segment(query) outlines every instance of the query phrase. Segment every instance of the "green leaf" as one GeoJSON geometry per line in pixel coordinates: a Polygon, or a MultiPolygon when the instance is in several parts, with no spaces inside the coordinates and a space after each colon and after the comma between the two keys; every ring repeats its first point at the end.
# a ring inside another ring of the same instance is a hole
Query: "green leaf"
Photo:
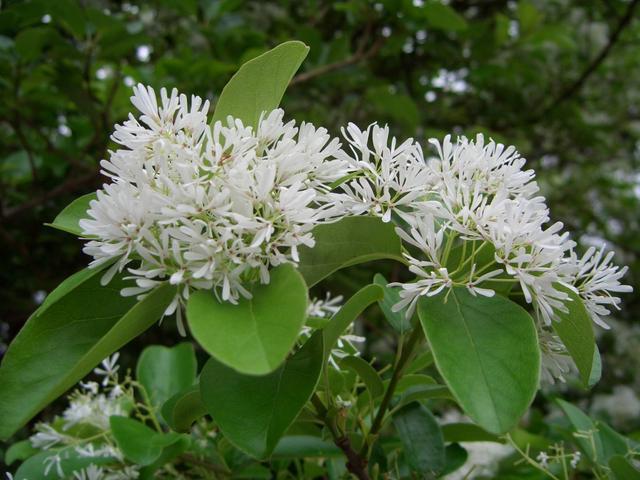
{"type": "Polygon", "coordinates": [[[10,465],[18,460],[23,461],[32,456],[40,451],[32,446],[30,440],[26,439],[13,444],[6,450],[4,458],[4,462],[6,465],[10,465]]]}
{"type": "Polygon", "coordinates": [[[338,270],[350,266],[369,261],[384,259],[393,259],[404,263],[400,240],[395,232],[393,224],[384,222],[376,217],[359,216],[361,217],[347,217],[335,223],[320,225],[314,228],[313,233],[316,242],[314,248],[302,247],[299,252],[300,260],[298,267],[308,286],[311,287],[338,270]]]}
{"type": "Polygon", "coordinates": [[[207,413],[206,408],[201,398],[199,385],[193,385],[181,392],[176,394],[165,402],[161,410],[162,416],[167,423],[174,431],[181,432],[188,432],[193,422],[207,413]]]}
{"type": "Polygon", "coordinates": [[[440,2],[440,0],[431,0],[423,7],[423,14],[429,24],[432,28],[447,31],[459,31],[467,29],[467,23],[464,17],[459,14],[451,7],[440,2]]]}
{"type": "Polygon", "coordinates": [[[277,370],[265,376],[254,376],[241,374],[213,358],[208,361],[201,374],[200,383],[202,399],[226,438],[239,448],[255,458],[263,458],[269,456],[282,436],[309,399],[315,389],[324,363],[323,356],[324,347],[321,333],[317,332],[292,356],[277,370]]]}
{"type": "Polygon", "coordinates": [[[445,465],[445,448],[442,433],[437,422],[429,410],[419,403],[415,402],[402,408],[393,415],[393,422],[403,445],[403,453],[411,470],[423,476],[433,476],[442,470],[445,465]]]}
{"type": "Polygon", "coordinates": [[[189,441],[186,436],[172,432],[166,434],[153,430],[137,420],[121,416],[110,416],[110,425],[113,436],[118,446],[128,460],[143,466],[151,465],[159,459],[165,449],[176,444],[180,444],[186,447],[189,441]]]}
{"type": "Polygon", "coordinates": [[[477,425],[469,423],[450,423],[448,424],[442,425],[442,430],[445,441],[450,442],[491,442],[502,443],[502,440],[496,435],[486,431],[481,427],[477,425]]]}
{"type": "Polygon", "coordinates": [[[90,206],[90,202],[96,199],[98,195],[94,192],[81,196],[73,201],[58,214],[52,223],[46,225],[65,232],[73,234],[77,236],[82,236],[82,230],[79,225],[79,220],[89,218],[87,212],[90,206]]]}
{"type": "Polygon", "coordinates": [[[275,459],[282,458],[326,458],[331,457],[340,458],[344,457],[342,451],[334,444],[310,435],[289,435],[281,438],[274,450],[271,458],[275,459]]]}
{"type": "Polygon", "coordinates": [[[197,363],[192,343],[182,343],[172,348],[155,345],[146,348],[139,358],[136,369],[136,378],[144,387],[153,405],[157,407],[166,402],[169,398],[193,385],[196,379],[197,369],[197,363]]]}
{"type": "Polygon", "coordinates": [[[419,302],[418,313],[439,371],[462,408],[475,421],[490,432],[502,433],[511,429],[525,412],[534,398],[538,385],[540,365],[540,355],[535,327],[532,319],[524,309],[502,296],[487,297],[473,296],[465,287],[455,287],[434,297],[423,297],[419,302]]]}
{"type": "Polygon", "coordinates": [[[576,436],[576,441],[579,447],[591,461],[599,463],[607,463],[609,459],[616,455],[623,455],[627,453],[631,447],[631,441],[620,434],[603,422],[594,421],[578,408],[569,403],[559,399],[558,398],[557,402],[569,420],[575,432],[580,434],[576,436]]]}
{"type": "Polygon", "coordinates": [[[446,462],[444,467],[441,473],[441,478],[455,471],[461,467],[465,464],[468,458],[468,454],[466,450],[461,446],[457,443],[453,443],[446,446],[445,451],[445,456],[446,462]]]}
{"type": "Polygon", "coordinates": [[[198,291],[191,295],[187,307],[187,318],[193,336],[205,350],[218,360],[242,373],[260,375],[272,372],[282,363],[294,345],[305,322],[308,299],[306,286],[302,277],[291,264],[284,264],[272,270],[270,284],[253,286],[251,299],[241,299],[237,305],[218,301],[212,292],[198,291]]]}
{"type": "Polygon", "coordinates": [[[400,301],[400,288],[387,286],[388,283],[384,276],[378,273],[374,277],[374,283],[381,286],[384,292],[384,297],[378,303],[387,321],[391,324],[393,328],[401,334],[410,330],[411,330],[411,319],[406,317],[406,308],[405,308],[395,313],[391,308],[400,301]]]}
{"type": "Polygon", "coordinates": [[[608,464],[614,475],[616,480],[640,480],[640,470],[636,469],[624,456],[620,455],[616,455],[611,457],[608,464]]]}
{"type": "Polygon", "coordinates": [[[269,51],[245,63],[231,79],[224,88],[217,102],[212,122],[223,121],[230,115],[243,121],[244,125],[256,127],[262,112],[269,112],[277,108],[289,83],[307,55],[309,48],[300,41],[290,41],[281,44],[269,51]]]}
{"type": "Polygon", "coordinates": [[[450,391],[446,386],[434,384],[425,384],[423,385],[415,385],[408,388],[400,394],[396,404],[398,407],[417,401],[439,398],[444,399],[454,399],[450,391]]]}
{"type": "Polygon", "coordinates": [[[80,471],[92,464],[97,466],[113,464],[117,463],[117,459],[110,457],[92,457],[80,456],[73,446],[58,450],[54,449],[43,451],[29,458],[19,467],[14,476],[14,480],[57,480],[61,478],[75,478],[72,473],[80,471]],[[61,457],[60,467],[65,477],[59,477],[56,465],[48,470],[47,474],[44,473],[47,465],[46,460],[57,454],[61,457]]]}
{"type": "Polygon", "coordinates": [[[602,374],[602,364],[601,357],[598,348],[596,343],[594,350],[593,364],[587,387],[591,387],[598,383],[601,378],[602,374]]]}
{"type": "Polygon", "coordinates": [[[61,297],[55,290],[50,296],[56,301],[50,301],[46,308],[35,312],[11,344],[0,367],[0,383],[3,388],[3,394],[0,398],[0,438],[7,438],[49,403],[73,386],[103,359],[143,332],[158,320],[173,298],[175,288],[167,284],[159,286],[138,303],[133,297],[124,298],[119,293],[124,284],[118,278],[105,287],[100,285],[99,275],[93,275],[71,288],[68,284],[61,287],[68,291],[61,297]]]}
{"type": "Polygon", "coordinates": [[[569,312],[566,313],[558,311],[557,313],[559,321],[552,322],[553,327],[567,349],[577,367],[584,385],[589,387],[589,384],[594,364],[594,357],[596,351],[595,338],[591,319],[580,297],[572,290],[562,285],[556,284],[556,288],[567,293],[571,301],[564,302],[569,312]]]}
{"type": "Polygon", "coordinates": [[[371,304],[383,298],[383,291],[380,286],[371,284],[364,287],[354,294],[331,319],[325,327],[321,330],[324,338],[325,355],[325,359],[328,357],[334,345],[343,333],[356,318],[371,304]]]}
{"type": "Polygon", "coordinates": [[[370,393],[372,399],[376,399],[384,394],[384,385],[378,373],[371,365],[361,358],[356,356],[348,356],[340,359],[339,363],[342,368],[347,368],[353,371],[362,379],[370,393]]]}

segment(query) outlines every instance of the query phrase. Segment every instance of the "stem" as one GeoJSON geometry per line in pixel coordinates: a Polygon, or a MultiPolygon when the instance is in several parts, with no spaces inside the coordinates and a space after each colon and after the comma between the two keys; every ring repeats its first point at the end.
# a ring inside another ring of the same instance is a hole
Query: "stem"
{"type": "Polygon", "coordinates": [[[327,408],[315,392],[310,399],[317,412],[318,416],[328,428],[333,438],[334,442],[343,452],[347,459],[346,468],[360,480],[370,480],[367,470],[367,459],[362,455],[357,453],[352,447],[349,438],[345,435],[339,432],[338,428],[334,421],[329,417],[327,408]]]}
{"type": "MultiPolygon", "coordinates": [[[[404,348],[401,343],[398,349],[402,352],[395,366],[391,378],[369,432],[368,438],[374,437],[381,429],[385,415],[389,407],[398,382],[406,365],[411,357],[418,342],[422,336],[422,330],[416,325],[404,348]]],[[[370,446],[369,441],[366,440],[360,452],[360,456],[364,456],[370,446]]]]}

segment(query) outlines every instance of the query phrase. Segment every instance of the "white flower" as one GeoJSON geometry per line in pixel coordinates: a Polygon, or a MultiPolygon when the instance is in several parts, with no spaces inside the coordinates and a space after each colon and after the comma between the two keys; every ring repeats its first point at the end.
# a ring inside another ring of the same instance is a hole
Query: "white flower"
{"type": "MultiPolygon", "coordinates": [[[[107,385],[110,379],[114,379],[119,369],[117,362],[119,358],[119,352],[115,352],[112,356],[106,358],[101,362],[101,366],[94,369],[94,373],[104,377],[102,383],[103,386],[107,385]]],[[[95,391],[91,389],[92,393],[97,393],[97,388],[95,391]]]]}
{"type": "Polygon", "coordinates": [[[66,444],[71,438],[59,432],[50,425],[45,423],[38,423],[36,426],[37,433],[29,438],[31,445],[35,448],[46,450],[59,444],[66,444]]]}
{"type": "Polygon", "coordinates": [[[321,318],[330,317],[337,313],[340,309],[342,305],[343,297],[342,295],[332,297],[328,291],[324,299],[313,298],[310,302],[307,309],[307,317],[317,317],[321,318]]]}
{"type": "Polygon", "coordinates": [[[620,281],[627,271],[627,267],[621,268],[611,264],[614,252],[605,253],[604,248],[597,250],[591,246],[580,259],[573,252],[569,262],[573,263],[575,271],[571,277],[572,283],[578,292],[594,322],[607,330],[609,327],[602,317],[609,315],[611,308],[620,309],[619,305],[622,300],[611,293],[629,293],[633,291],[632,287],[621,283],[620,281]]]}
{"type": "Polygon", "coordinates": [[[61,464],[62,460],[61,455],[58,454],[47,457],[43,462],[44,466],[44,475],[47,476],[51,470],[55,470],[55,471],[59,478],[64,478],[64,472],[61,464]]]}
{"type": "Polygon", "coordinates": [[[547,468],[550,457],[549,456],[545,451],[542,451],[537,455],[536,460],[540,465],[543,468],[547,468]]]}
{"type": "Polygon", "coordinates": [[[554,384],[557,380],[563,383],[566,383],[566,376],[571,373],[577,371],[575,365],[566,348],[559,338],[546,328],[539,327],[538,331],[538,335],[541,354],[541,370],[540,381],[549,384],[554,384]]]}
{"type": "Polygon", "coordinates": [[[135,86],[132,102],[142,113],[138,120],[132,114],[125,123],[117,126],[112,140],[122,146],[101,163],[103,172],[112,180],[99,191],[88,212],[89,218],[80,222],[88,241],[83,251],[93,257],[92,267],[116,259],[103,278],[106,283],[117,272],[126,268],[137,285],[123,289],[123,295],[143,295],[163,281],[179,286],[179,292],[165,313],[180,312],[180,303],[188,298],[190,289],[212,289],[225,301],[236,303],[240,297],[250,297],[249,286],[254,281],[269,283],[269,269],[283,263],[297,263],[299,246],[314,247],[311,231],[315,225],[341,218],[343,211],[329,185],[346,175],[348,166],[345,160],[335,158],[341,147],[337,139],[331,139],[326,130],[309,124],[284,123],[282,109],[262,114],[257,128],[253,129],[230,117],[226,123],[218,121],[210,129],[207,118],[208,102],[161,89],[159,103],[152,88],[135,86]]]}
{"type": "Polygon", "coordinates": [[[356,215],[365,213],[381,217],[384,222],[390,222],[392,213],[403,215],[403,210],[410,210],[425,194],[424,188],[428,181],[430,173],[426,167],[420,145],[410,139],[397,146],[395,137],[389,138],[389,128],[373,124],[363,131],[351,122],[342,132],[350,147],[351,155],[340,151],[339,158],[347,161],[355,175],[353,179],[340,185],[345,193],[342,199],[346,211],[356,215]]]}
{"type": "Polygon", "coordinates": [[[580,462],[581,456],[581,452],[577,451],[573,453],[571,463],[570,461],[571,468],[577,468],[578,463],[580,462]]]}

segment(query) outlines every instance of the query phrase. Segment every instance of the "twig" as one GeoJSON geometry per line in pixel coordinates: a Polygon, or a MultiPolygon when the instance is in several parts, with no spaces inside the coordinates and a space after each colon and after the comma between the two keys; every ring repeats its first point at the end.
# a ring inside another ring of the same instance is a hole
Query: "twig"
{"type": "Polygon", "coordinates": [[[555,109],[561,104],[572,97],[577,94],[589,78],[597,69],[607,57],[619,39],[621,34],[630,23],[633,18],[634,10],[640,2],[640,0],[632,0],[628,5],[626,11],[619,20],[617,25],[610,37],[607,43],[600,52],[585,69],[579,77],[572,83],[562,90],[558,96],[535,118],[537,119],[542,118],[555,109]]]}
{"type": "MultiPolygon", "coordinates": [[[[358,63],[376,55],[384,42],[384,37],[379,37],[369,49],[365,49],[364,46],[366,42],[361,42],[360,46],[355,53],[344,59],[336,62],[324,65],[312,70],[296,75],[289,84],[294,85],[305,82],[317,77],[358,63]]],[[[365,39],[368,38],[368,34],[365,34],[365,39]]]]}
{"type": "MultiPolygon", "coordinates": [[[[385,415],[389,407],[398,382],[406,365],[410,359],[416,346],[422,335],[422,331],[417,325],[408,340],[406,346],[399,345],[400,352],[401,352],[386,390],[368,434],[367,438],[374,438],[382,428],[385,415]]],[[[369,447],[366,441],[361,450],[360,454],[363,456],[369,447]]]]}
{"type": "Polygon", "coordinates": [[[315,394],[311,397],[311,401],[315,408],[319,417],[328,428],[333,438],[334,442],[343,452],[347,459],[346,468],[360,480],[370,480],[367,469],[367,459],[354,450],[348,437],[340,433],[334,422],[329,418],[327,409],[321,399],[315,394]]]}

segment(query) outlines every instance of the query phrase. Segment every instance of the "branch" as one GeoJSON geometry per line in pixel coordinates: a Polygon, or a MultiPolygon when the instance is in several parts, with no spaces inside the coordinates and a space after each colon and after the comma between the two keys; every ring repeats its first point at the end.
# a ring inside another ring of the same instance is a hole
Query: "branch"
{"type": "Polygon", "coordinates": [[[74,192],[83,187],[94,184],[98,178],[97,172],[91,172],[81,176],[71,178],[42,195],[35,197],[28,201],[6,210],[1,219],[6,220],[19,215],[32,208],[62,195],[74,192]]]}
{"type": "MultiPolygon", "coordinates": [[[[406,365],[410,359],[416,346],[422,335],[422,331],[419,325],[417,325],[408,340],[394,368],[394,370],[378,410],[368,434],[366,438],[375,438],[382,427],[385,415],[390,405],[398,382],[406,365]]],[[[367,450],[369,445],[365,441],[360,453],[362,456],[367,450]]]]}
{"type": "Polygon", "coordinates": [[[577,94],[589,78],[597,69],[607,57],[619,39],[621,34],[630,23],[633,18],[634,10],[640,2],[640,0],[632,0],[627,7],[625,12],[618,22],[606,45],[575,81],[562,90],[558,96],[546,107],[538,117],[539,118],[543,117],[555,109],[561,104],[572,97],[577,94]]]}
{"type": "Polygon", "coordinates": [[[311,401],[317,412],[318,416],[330,431],[335,443],[343,452],[347,459],[346,468],[360,480],[370,480],[367,469],[367,459],[358,453],[352,448],[351,443],[348,437],[340,433],[335,425],[328,416],[328,412],[322,400],[314,392],[311,401]]]}
{"type": "Polygon", "coordinates": [[[384,38],[380,36],[367,51],[363,47],[364,42],[357,51],[350,56],[342,60],[321,66],[315,69],[296,75],[289,84],[294,85],[308,81],[314,78],[361,62],[377,54],[384,42],[384,38]]]}

